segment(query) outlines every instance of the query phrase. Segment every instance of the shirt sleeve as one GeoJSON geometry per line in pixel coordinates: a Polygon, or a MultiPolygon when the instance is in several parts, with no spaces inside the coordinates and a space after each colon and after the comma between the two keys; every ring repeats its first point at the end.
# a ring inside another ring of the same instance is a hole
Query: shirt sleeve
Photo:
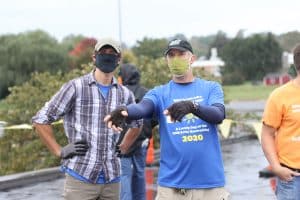
{"type": "Polygon", "coordinates": [[[224,105],[224,94],[222,88],[220,84],[216,82],[212,82],[210,89],[209,97],[208,102],[209,105],[217,104],[221,104],[224,105]]]}
{"type": "Polygon", "coordinates": [[[267,100],[263,115],[262,121],[263,123],[272,127],[276,129],[280,126],[282,119],[282,113],[279,99],[274,96],[276,95],[272,94],[271,94],[268,100],[267,100]]]}
{"type": "Polygon", "coordinates": [[[51,98],[51,100],[45,103],[44,107],[42,107],[32,119],[32,122],[42,124],[51,124],[51,123],[56,121],[63,117],[68,111],[70,111],[74,103],[75,91],[75,85],[70,81],[62,86],[60,90],[51,98]]]}
{"type": "MultiPolygon", "coordinates": [[[[132,128],[136,128],[141,127],[143,123],[143,119],[137,119],[130,121],[130,124],[128,124],[128,127],[132,128]]],[[[127,91],[129,91],[129,95],[127,103],[127,108],[128,106],[129,105],[136,105],[135,100],[134,94],[129,90],[127,91]]]]}

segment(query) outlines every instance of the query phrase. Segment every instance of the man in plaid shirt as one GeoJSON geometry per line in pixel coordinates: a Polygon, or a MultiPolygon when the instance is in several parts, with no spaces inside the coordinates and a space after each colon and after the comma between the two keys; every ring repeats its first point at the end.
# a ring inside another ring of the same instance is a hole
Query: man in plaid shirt
{"type": "MultiPolygon", "coordinates": [[[[113,74],[120,61],[121,55],[121,49],[119,44],[111,39],[107,38],[98,41],[95,47],[93,58],[95,69],[90,73],[65,83],[59,91],[45,105],[32,119],[35,128],[41,139],[53,154],[62,158],[62,171],[66,173],[66,178],[63,195],[65,199],[80,200],[90,199],[111,200],[115,200],[119,199],[120,183],[120,161],[115,150],[117,142],[120,134],[108,128],[103,121],[104,117],[118,106],[127,105],[135,102],[134,95],[125,87],[118,84],[113,74]],[[51,123],[63,118],[65,133],[68,139],[68,145],[61,147],[55,139],[51,123]]],[[[120,151],[125,153],[140,133],[141,120],[129,122],[130,128],[127,133],[125,139],[119,146],[120,151]]]]}

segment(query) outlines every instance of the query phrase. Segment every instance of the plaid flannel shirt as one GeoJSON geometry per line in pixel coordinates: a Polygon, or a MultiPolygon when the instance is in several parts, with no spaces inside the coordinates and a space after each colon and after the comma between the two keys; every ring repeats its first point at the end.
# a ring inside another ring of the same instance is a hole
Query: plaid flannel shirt
{"type": "MultiPolygon", "coordinates": [[[[32,119],[33,122],[41,124],[49,124],[63,117],[64,129],[69,142],[74,142],[78,140],[84,139],[88,142],[89,148],[85,156],[75,156],[70,159],[64,159],[62,162],[63,165],[73,170],[95,184],[102,170],[105,176],[106,181],[110,181],[120,176],[120,161],[115,152],[115,148],[120,134],[107,127],[103,120],[105,116],[118,106],[123,105],[127,105],[135,102],[133,93],[123,86],[118,84],[114,77],[107,99],[103,97],[96,84],[96,81],[92,72],[88,74],[70,81],[63,85],[62,87],[52,98],[32,119]]],[[[140,127],[142,124],[142,120],[138,120],[131,123],[131,127],[140,127]]]]}

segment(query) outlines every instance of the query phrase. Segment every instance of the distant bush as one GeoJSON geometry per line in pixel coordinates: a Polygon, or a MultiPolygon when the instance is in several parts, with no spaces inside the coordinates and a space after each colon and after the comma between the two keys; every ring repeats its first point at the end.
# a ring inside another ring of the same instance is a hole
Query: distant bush
{"type": "MultiPolygon", "coordinates": [[[[34,133],[34,130],[25,129],[19,130],[5,130],[4,135],[0,139],[0,176],[5,175],[21,172],[36,170],[44,168],[59,166],[60,162],[60,158],[53,155],[50,152],[46,147],[41,141],[36,133],[34,133]]],[[[67,139],[64,133],[62,124],[52,126],[57,140],[59,144],[63,145],[67,144],[67,139]]]]}
{"type": "Polygon", "coordinates": [[[81,69],[75,69],[70,72],[66,74],[59,72],[53,75],[48,72],[40,73],[34,73],[31,75],[31,79],[20,86],[16,86],[9,88],[10,93],[1,103],[5,104],[7,107],[0,109],[0,120],[6,121],[10,124],[30,123],[32,118],[35,114],[59,89],[65,82],[79,76],[87,73],[92,70],[92,65],[83,65],[81,69]]]}
{"type": "Polygon", "coordinates": [[[237,72],[233,72],[231,73],[227,73],[222,76],[222,83],[225,85],[239,85],[243,83],[244,83],[245,79],[242,74],[241,74],[237,72]]]}

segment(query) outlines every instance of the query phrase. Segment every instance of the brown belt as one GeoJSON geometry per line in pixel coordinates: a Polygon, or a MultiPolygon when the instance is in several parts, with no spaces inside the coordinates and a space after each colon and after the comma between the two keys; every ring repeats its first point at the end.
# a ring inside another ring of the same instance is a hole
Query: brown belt
{"type": "Polygon", "coordinates": [[[300,169],[297,169],[293,168],[281,163],[281,166],[285,167],[293,171],[300,173],[300,169]]]}

